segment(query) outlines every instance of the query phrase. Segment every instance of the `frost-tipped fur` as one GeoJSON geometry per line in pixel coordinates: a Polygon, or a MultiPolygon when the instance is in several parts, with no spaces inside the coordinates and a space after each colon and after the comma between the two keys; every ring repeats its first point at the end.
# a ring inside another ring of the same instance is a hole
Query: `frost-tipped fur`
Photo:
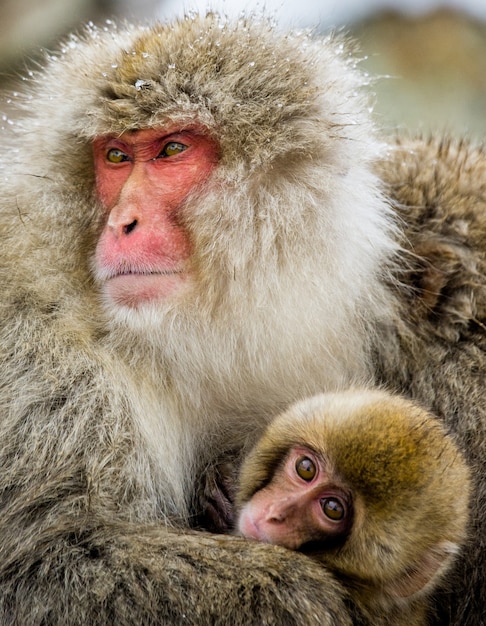
{"type": "MultiPolygon", "coordinates": [[[[389,358],[391,371],[412,369],[410,378],[429,377],[437,362],[432,348],[429,361],[416,370],[402,346],[420,351],[421,334],[401,329],[401,314],[394,316],[394,298],[385,282],[395,250],[392,221],[373,169],[376,159],[390,160],[374,135],[363,90],[366,82],[338,39],[315,40],[304,34],[276,34],[267,22],[226,22],[214,15],[153,27],[90,28],[81,36],[73,36],[26,83],[14,124],[2,132],[0,209],[1,359],[0,429],[2,506],[0,533],[2,543],[0,621],[5,624],[196,624],[351,623],[331,577],[303,559],[226,538],[221,540],[168,533],[164,527],[188,523],[196,476],[220,450],[237,447],[256,436],[269,418],[296,398],[374,378],[370,352],[376,349],[381,365],[389,358]],[[192,287],[170,304],[133,311],[115,308],[101,301],[91,260],[103,222],[94,191],[91,140],[95,135],[161,125],[194,126],[212,135],[221,145],[221,162],[203,189],[188,200],[182,216],[194,246],[192,287]]],[[[405,290],[400,306],[407,324],[416,311],[405,290]]],[[[398,182],[390,165],[388,183],[398,182]]]]}

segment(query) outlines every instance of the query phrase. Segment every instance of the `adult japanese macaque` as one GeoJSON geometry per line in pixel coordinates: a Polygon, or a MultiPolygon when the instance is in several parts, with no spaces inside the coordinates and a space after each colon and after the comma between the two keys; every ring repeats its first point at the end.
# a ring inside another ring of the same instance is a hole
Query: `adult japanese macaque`
{"type": "Polygon", "coordinates": [[[371,625],[386,624],[420,625],[426,623],[427,597],[450,565],[465,537],[468,515],[469,474],[465,462],[451,438],[433,416],[409,401],[383,392],[358,390],[317,396],[299,402],[274,420],[243,464],[240,477],[238,530],[243,536],[301,551],[318,560],[344,582],[351,597],[363,613],[362,619],[371,625]]]}
{"type": "Polygon", "coordinates": [[[222,481],[212,479],[215,460],[234,450],[236,461],[275,415],[296,400],[319,393],[375,382],[408,394],[445,420],[464,450],[477,481],[472,498],[471,540],[464,556],[440,588],[439,623],[476,626],[483,616],[485,541],[485,261],[485,160],[481,151],[463,146],[409,141],[393,148],[375,136],[364,77],[339,37],[316,39],[305,33],[280,33],[264,20],[243,19],[233,22],[209,15],[151,27],[88,27],[82,36],[72,36],[21,84],[14,123],[4,122],[1,134],[0,246],[0,624],[7,626],[167,624],[198,625],[298,624],[347,625],[358,620],[348,602],[346,585],[309,557],[278,546],[191,530],[204,515],[205,481],[215,485],[216,520],[226,503],[222,481]]]}

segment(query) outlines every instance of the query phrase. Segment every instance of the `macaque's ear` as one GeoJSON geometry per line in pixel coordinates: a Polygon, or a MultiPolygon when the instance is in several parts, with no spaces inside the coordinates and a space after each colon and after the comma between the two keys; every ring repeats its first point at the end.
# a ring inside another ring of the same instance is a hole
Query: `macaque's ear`
{"type": "Polygon", "coordinates": [[[458,545],[452,542],[444,541],[439,543],[425,552],[421,559],[409,567],[403,575],[386,585],[386,591],[392,596],[398,598],[407,598],[421,591],[438,575],[440,571],[458,551],[458,545]]]}

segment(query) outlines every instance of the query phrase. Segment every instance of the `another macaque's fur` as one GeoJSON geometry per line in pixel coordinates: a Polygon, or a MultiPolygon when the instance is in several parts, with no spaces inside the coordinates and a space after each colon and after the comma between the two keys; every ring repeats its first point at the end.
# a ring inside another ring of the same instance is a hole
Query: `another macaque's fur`
{"type": "Polygon", "coordinates": [[[471,502],[471,528],[467,549],[435,598],[433,623],[478,626],[484,619],[484,603],[486,548],[486,393],[484,373],[486,369],[486,156],[482,147],[474,147],[463,141],[414,139],[398,141],[391,158],[384,158],[378,170],[393,201],[403,230],[401,241],[403,246],[391,291],[398,298],[396,314],[384,325],[378,324],[379,342],[374,350],[377,378],[392,389],[419,400],[443,419],[447,427],[452,430],[472,469],[475,486],[471,502]]]}
{"type": "Polygon", "coordinates": [[[440,600],[448,624],[477,626],[483,612],[485,545],[485,282],[484,275],[485,158],[479,149],[418,142],[389,149],[376,138],[363,89],[367,84],[339,38],[313,39],[306,34],[279,34],[267,23],[244,19],[232,24],[212,15],[161,26],[88,28],[84,35],[69,37],[59,53],[46,58],[46,69],[34,71],[18,101],[18,121],[1,131],[0,367],[0,622],[6,626],[169,624],[198,625],[300,624],[347,625],[358,619],[347,605],[345,588],[311,559],[285,550],[232,537],[217,537],[189,531],[196,478],[219,453],[254,440],[269,419],[297,398],[358,383],[384,382],[418,398],[444,418],[465,449],[477,480],[471,547],[440,600]],[[193,285],[178,299],[136,310],[117,308],[101,301],[93,267],[94,249],[105,219],[95,195],[91,143],[95,135],[158,126],[197,127],[220,142],[221,162],[202,189],[188,200],[181,216],[193,243],[193,285]],[[393,219],[395,199],[403,221],[393,219]]]}
{"type": "Polygon", "coordinates": [[[324,565],[344,583],[352,598],[366,615],[369,624],[379,623],[386,614],[390,624],[408,626],[424,624],[428,597],[452,563],[466,537],[469,507],[469,471],[453,440],[435,417],[409,401],[380,391],[350,390],[340,394],[323,394],[298,402],[273,420],[244,462],[241,470],[237,500],[239,509],[249,502],[256,493],[267,486],[279,471],[292,448],[309,447],[322,461],[327,475],[319,480],[349,491],[352,497],[350,530],[342,542],[330,548],[322,536],[322,550],[317,540],[310,555],[324,565]]]}

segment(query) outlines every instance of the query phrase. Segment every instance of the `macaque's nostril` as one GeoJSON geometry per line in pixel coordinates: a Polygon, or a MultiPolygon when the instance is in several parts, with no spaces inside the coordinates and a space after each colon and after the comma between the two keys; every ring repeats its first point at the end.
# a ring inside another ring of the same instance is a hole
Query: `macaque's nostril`
{"type": "Polygon", "coordinates": [[[136,228],[137,224],[137,220],[135,219],[129,224],[124,226],[123,229],[123,234],[127,235],[129,234],[136,228]]]}

